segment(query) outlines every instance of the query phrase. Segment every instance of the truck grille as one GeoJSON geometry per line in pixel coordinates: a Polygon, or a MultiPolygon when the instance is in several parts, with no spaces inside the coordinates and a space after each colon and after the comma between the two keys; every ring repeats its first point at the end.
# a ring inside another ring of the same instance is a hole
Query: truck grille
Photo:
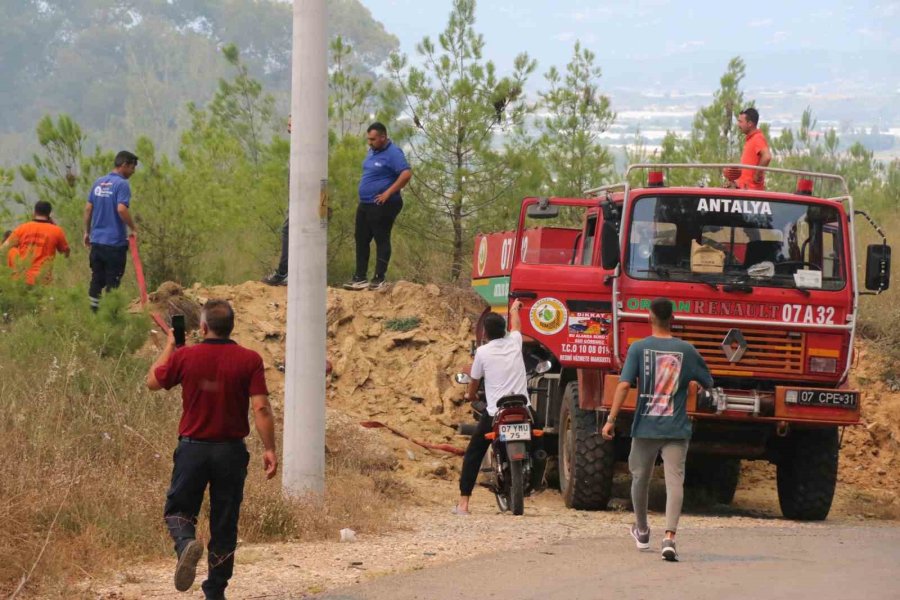
{"type": "Polygon", "coordinates": [[[805,334],[774,329],[770,330],[743,328],[739,328],[747,343],[747,350],[739,361],[731,364],[720,347],[730,328],[692,324],[680,324],[673,327],[673,334],[695,346],[701,354],[714,375],[758,376],[762,374],[781,375],[803,373],[803,353],[805,334]]]}

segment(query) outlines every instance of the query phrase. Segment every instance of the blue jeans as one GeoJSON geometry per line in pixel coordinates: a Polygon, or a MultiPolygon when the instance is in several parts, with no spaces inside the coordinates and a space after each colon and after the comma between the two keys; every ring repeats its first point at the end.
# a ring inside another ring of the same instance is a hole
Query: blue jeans
{"type": "Polygon", "coordinates": [[[207,485],[210,493],[210,539],[207,547],[209,571],[207,580],[201,585],[207,598],[217,598],[223,595],[233,572],[240,508],[249,459],[249,454],[242,440],[223,442],[194,441],[182,437],[173,456],[174,468],[164,510],[165,520],[179,557],[186,544],[196,537],[195,529],[199,512],[207,485]]]}

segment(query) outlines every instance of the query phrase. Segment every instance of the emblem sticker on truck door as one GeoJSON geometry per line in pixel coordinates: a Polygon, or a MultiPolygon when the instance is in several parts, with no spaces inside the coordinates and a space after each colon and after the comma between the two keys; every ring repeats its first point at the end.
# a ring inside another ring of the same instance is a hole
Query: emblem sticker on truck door
{"type": "Polygon", "coordinates": [[[548,297],[537,300],[530,309],[529,317],[532,327],[539,333],[546,335],[552,335],[561,331],[567,324],[568,312],[566,307],[562,302],[557,299],[548,297]]]}
{"type": "Polygon", "coordinates": [[[479,277],[483,276],[485,268],[487,262],[488,252],[488,246],[487,237],[482,237],[479,247],[477,264],[478,268],[478,273],[479,277]]]}

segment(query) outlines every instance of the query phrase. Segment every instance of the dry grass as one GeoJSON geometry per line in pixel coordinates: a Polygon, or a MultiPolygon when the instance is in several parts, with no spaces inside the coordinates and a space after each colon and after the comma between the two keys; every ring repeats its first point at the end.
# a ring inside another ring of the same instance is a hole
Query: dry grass
{"type": "MultiPolygon", "coordinates": [[[[241,537],[247,541],[298,540],[336,539],[340,529],[348,527],[359,532],[376,533],[384,531],[390,526],[394,509],[392,505],[397,496],[402,495],[403,483],[392,473],[397,464],[392,453],[381,445],[375,435],[363,429],[353,421],[338,414],[330,414],[326,431],[326,492],[323,498],[313,497],[290,499],[285,497],[275,482],[265,483],[260,465],[251,464],[242,512],[241,537]]],[[[262,455],[258,440],[254,439],[250,445],[251,453],[256,457],[262,455]]]]}
{"type": "Polygon", "coordinates": [[[25,589],[34,590],[47,583],[46,594],[62,591],[69,578],[82,577],[122,555],[146,556],[164,549],[159,504],[168,470],[166,444],[177,422],[176,407],[162,398],[150,398],[137,390],[144,366],[126,358],[110,359],[84,353],[73,343],[44,369],[41,362],[13,370],[5,363],[3,383],[0,391],[3,419],[0,423],[0,482],[0,589],[17,582],[32,569],[49,533],[49,542],[25,589]],[[50,525],[58,511],[58,517],[51,533],[50,525]]]}
{"type": "MultiPolygon", "coordinates": [[[[4,343],[0,348],[0,511],[0,596],[10,595],[27,575],[28,579],[19,597],[71,597],[71,583],[149,558],[167,556],[171,550],[162,515],[180,413],[179,392],[151,394],[142,387],[148,362],[132,355],[133,343],[116,355],[91,349],[100,335],[112,340],[120,328],[103,325],[73,305],[67,320],[46,328],[37,323],[46,313],[18,320],[0,330],[4,343]],[[89,345],[79,323],[86,323],[95,331],[89,345]]],[[[362,532],[380,532],[392,526],[392,497],[409,493],[393,475],[394,457],[378,445],[377,438],[352,422],[331,418],[327,435],[327,492],[324,499],[287,500],[282,496],[280,480],[264,481],[258,443],[254,436],[248,441],[252,456],[240,526],[242,542],[335,538],[339,529],[347,526],[362,532]]]]}

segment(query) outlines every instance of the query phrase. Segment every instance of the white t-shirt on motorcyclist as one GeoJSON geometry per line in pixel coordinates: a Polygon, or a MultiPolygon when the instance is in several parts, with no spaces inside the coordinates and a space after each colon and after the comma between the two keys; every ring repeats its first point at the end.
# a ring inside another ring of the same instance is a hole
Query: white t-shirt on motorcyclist
{"type": "Polygon", "coordinates": [[[523,339],[521,333],[517,331],[511,331],[505,337],[493,340],[477,348],[470,373],[471,377],[475,379],[484,379],[484,384],[488,414],[493,417],[497,411],[497,401],[504,396],[519,394],[528,397],[526,374],[522,350],[523,339]]]}

